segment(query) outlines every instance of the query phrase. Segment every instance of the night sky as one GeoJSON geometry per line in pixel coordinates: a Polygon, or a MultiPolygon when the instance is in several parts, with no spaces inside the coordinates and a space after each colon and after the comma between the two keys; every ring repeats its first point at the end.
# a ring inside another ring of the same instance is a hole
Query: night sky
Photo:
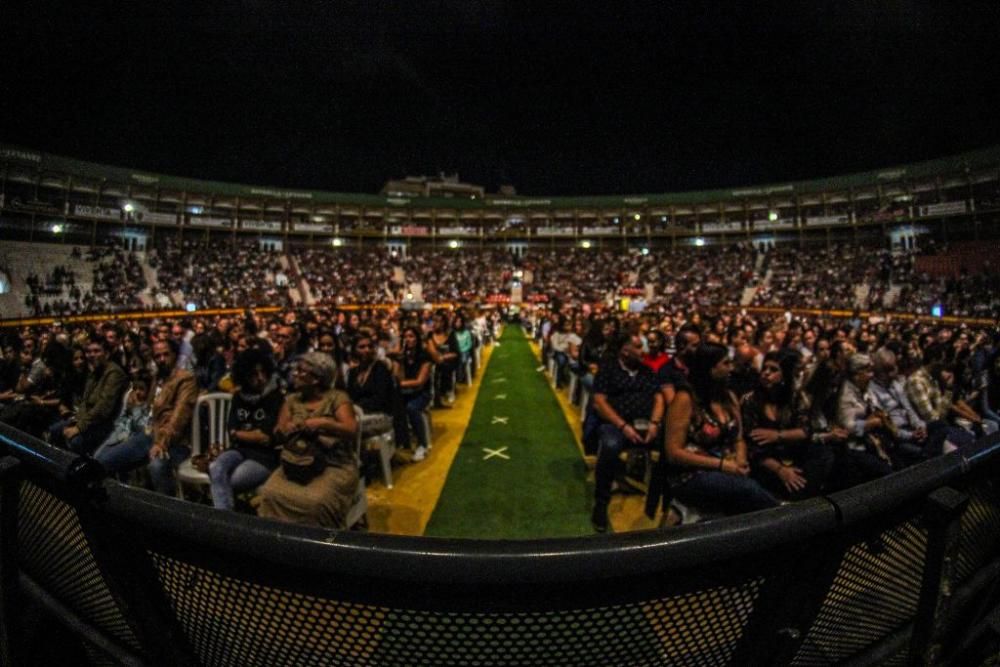
{"type": "Polygon", "coordinates": [[[174,175],[265,185],[374,193],[389,178],[452,171],[493,191],[504,182],[529,195],[650,193],[755,184],[832,175],[937,157],[1000,143],[1000,2],[872,1],[752,3],[688,2],[549,2],[532,4],[484,0],[308,3],[293,1],[126,3],[4,0],[0,5],[0,141],[67,156],[174,175]]]}

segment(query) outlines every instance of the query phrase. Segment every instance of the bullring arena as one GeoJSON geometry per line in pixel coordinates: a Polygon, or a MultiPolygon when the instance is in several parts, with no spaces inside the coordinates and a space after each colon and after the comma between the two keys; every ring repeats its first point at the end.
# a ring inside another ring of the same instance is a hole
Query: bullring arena
{"type": "Polygon", "coordinates": [[[3,346],[0,581],[3,607],[3,657],[9,665],[60,654],[100,664],[578,665],[727,664],[994,664],[1000,521],[996,492],[1000,382],[996,249],[1000,231],[1000,151],[991,149],[838,177],[720,190],[622,197],[517,197],[446,181],[400,182],[376,196],[206,182],[84,162],[14,146],[0,146],[3,346]],[[291,456],[298,440],[320,443],[321,473],[309,473],[291,456]],[[67,646],[48,648],[41,627],[57,627],[67,646]],[[309,405],[336,395],[326,418],[309,405]]]}

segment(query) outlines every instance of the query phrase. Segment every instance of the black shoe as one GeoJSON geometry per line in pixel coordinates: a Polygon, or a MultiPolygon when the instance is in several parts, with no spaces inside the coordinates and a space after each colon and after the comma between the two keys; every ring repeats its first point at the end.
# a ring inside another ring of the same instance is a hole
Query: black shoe
{"type": "Polygon", "coordinates": [[[598,501],[595,504],[592,514],[591,520],[594,527],[597,532],[602,533],[607,532],[609,527],[608,512],[608,507],[607,503],[598,501]]]}

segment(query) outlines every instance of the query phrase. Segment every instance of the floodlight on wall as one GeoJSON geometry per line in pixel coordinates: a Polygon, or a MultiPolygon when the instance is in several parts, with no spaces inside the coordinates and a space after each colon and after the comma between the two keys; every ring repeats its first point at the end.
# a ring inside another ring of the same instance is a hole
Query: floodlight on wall
{"type": "Polygon", "coordinates": [[[337,247],[339,247],[343,246],[343,239],[339,238],[333,238],[331,242],[332,246],[337,247]]]}
{"type": "Polygon", "coordinates": [[[127,202],[123,207],[123,210],[127,213],[131,214],[135,211],[135,207],[131,202],[127,202]]]}
{"type": "Polygon", "coordinates": [[[635,214],[634,215],[634,220],[637,221],[641,220],[641,214],[637,213],[635,214]]]}
{"type": "Polygon", "coordinates": [[[588,249],[592,247],[592,244],[590,240],[585,240],[580,243],[581,248],[588,249]]]}
{"type": "Polygon", "coordinates": [[[450,240],[448,243],[448,247],[452,249],[455,249],[459,247],[459,242],[456,240],[450,240]]]}
{"type": "Polygon", "coordinates": [[[188,212],[195,215],[201,215],[204,211],[203,207],[199,206],[188,206],[188,212]]]}
{"type": "Polygon", "coordinates": [[[772,222],[777,221],[779,216],[777,212],[772,210],[773,211],[769,211],[768,216],[768,220],[772,222]]]}
{"type": "Polygon", "coordinates": [[[641,250],[641,254],[644,256],[648,256],[650,252],[649,248],[644,246],[641,250]]]}
{"type": "Polygon", "coordinates": [[[705,246],[706,242],[704,238],[698,237],[694,239],[694,245],[698,247],[702,247],[705,246]]]}
{"type": "Polygon", "coordinates": [[[58,224],[53,224],[51,227],[51,232],[54,234],[61,234],[64,230],[64,226],[61,224],[56,223],[58,224]]]}

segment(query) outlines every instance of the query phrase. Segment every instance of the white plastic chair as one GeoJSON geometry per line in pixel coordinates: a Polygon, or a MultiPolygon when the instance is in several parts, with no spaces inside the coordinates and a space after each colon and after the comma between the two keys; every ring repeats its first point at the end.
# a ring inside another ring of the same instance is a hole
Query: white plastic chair
{"type": "Polygon", "coordinates": [[[181,463],[176,472],[176,477],[178,484],[178,495],[181,496],[180,487],[182,483],[198,485],[210,485],[210,476],[195,469],[192,463],[192,457],[204,453],[207,448],[201,440],[201,405],[207,406],[208,432],[208,444],[221,444],[223,449],[229,449],[229,438],[228,419],[233,397],[229,393],[217,392],[202,395],[198,398],[195,405],[192,421],[191,448],[191,457],[181,463]]]}
{"type": "Polygon", "coordinates": [[[366,517],[367,508],[367,496],[364,476],[360,474],[361,466],[362,439],[360,425],[360,419],[363,412],[360,407],[354,406],[355,417],[358,424],[355,439],[355,453],[356,465],[359,472],[358,477],[358,485],[353,497],[351,507],[348,511],[346,519],[346,526],[350,528],[366,517]]]}
{"type": "MultiPolygon", "coordinates": [[[[377,450],[379,454],[383,478],[387,488],[393,489],[391,462],[396,450],[394,433],[392,429],[388,431],[365,439],[363,443],[363,450],[377,450]]],[[[360,421],[363,415],[363,410],[359,406],[355,406],[355,411],[359,421],[359,429],[360,427],[360,421]]]]}

